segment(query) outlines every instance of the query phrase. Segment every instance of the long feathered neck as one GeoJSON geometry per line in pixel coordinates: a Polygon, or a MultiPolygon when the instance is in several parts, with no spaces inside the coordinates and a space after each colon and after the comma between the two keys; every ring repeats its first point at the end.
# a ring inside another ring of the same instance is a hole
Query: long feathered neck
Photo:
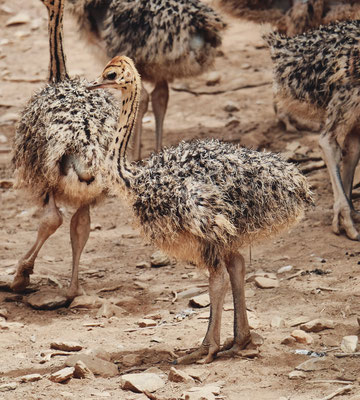
{"type": "Polygon", "coordinates": [[[117,142],[120,138],[120,145],[118,157],[118,172],[126,187],[131,188],[131,180],[136,176],[139,171],[139,167],[135,163],[130,164],[127,160],[126,156],[126,152],[131,136],[134,131],[137,117],[139,103],[141,91],[141,83],[139,75],[137,74],[132,88],[122,92],[122,107],[118,132],[118,137],[117,142]]]}
{"type": "Polygon", "coordinates": [[[64,0],[54,0],[50,1],[44,4],[47,6],[49,17],[48,27],[50,51],[49,73],[48,80],[50,82],[59,82],[69,77],[66,68],[66,63],[63,48],[63,20],[64,0]]]}

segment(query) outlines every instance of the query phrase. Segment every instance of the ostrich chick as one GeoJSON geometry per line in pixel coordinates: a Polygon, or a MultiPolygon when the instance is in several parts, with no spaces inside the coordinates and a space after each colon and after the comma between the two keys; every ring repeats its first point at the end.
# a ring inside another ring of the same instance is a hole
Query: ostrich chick
{"type": "MultiPolygon", "coordinates": [[[[221,33],[225,25],[215,11],[198,0],[67,0],[69,4],[69,10],[77,19],[80,29],[85,32],[90,43],[97,43],[96,54],[103,54],[106,58],[113,57],[119,54],[125,54],[134,60],[143,80],[155,84],[154,89],[151,95],[152,106],[155,118],[156,132],[156,151],[160,151],[162,145],[163,125],[169,97],[168,82],[178,78],[194,77],[204,72],[213,65],[217,49],[221,43],[221,33]],[[104,48],[103,52],[99,52],[99,48],[104,48]]],[[[143,86],[139,109],[138,120],[134,134],[134,159],[139,160],[141,156],[141,143],[142,119],[148,108],[149,95],[143,86]]]]}
{"type": "Polygon", "coordinates": [[[359,66],[360,58],[360,20],[328,24],[308,33],[289,38],[273,32],[268,32],[263,35],[269,46],[272,59],[274,63],[274,101],[281,109],[303,114],[305,118],[322,122],[323,126],[319,142],[330,177],[334,196],[334,214],[332,225],[334,233],[339,234],[343,228],[349,238],[355,240],[360,240],[360,236],[354,224],[351,214],[353,207],[351,199],[354,173],[360,154],[360,129],[359,124],[360,102],[360,90],[359,86],[360,72],[359,66]],[[342,174],[340,174],[340,166],[341,156],[343,165],[342,174]],[[342,149],[338,143],[343,143],[342,149]]]}
{"type": "Polygon", "coordinates": [[[241,247],[247,245],[257,239],[270,236],[276,232],[293,224],[302,216],[305,206],[312,201],[307,181],[294,166],[286,162],[278,155],[250,150],[211,139],[200,141],[182,142],[176,147],[167,148],[140,163],[128,163],[126,156],[126,149],[134,127],[140,95],[141,81],[133,63],[128,57],[116,57],[108,63],[100,78],[89,88],[114,88],[122,91],[123,104],[119,129],[119,146],[113,148],[110,156],[118,159],[118,176],[111,186],[116,187],[119,194],[125,197],[144,236],[157,246],[172,256],[194,263],[209,270],[210,316],[208,330],[200,348],[176,361],[180,363],[190,363],[206,355],[205,362],[211,362],[220,349],[220,329],[222,308],[228,282],[226,272],[230,275],[234,304],[234,340],[231,348],[224,351],[224,355],[233,355],[248,345],[251,339],[245,304],[244,283],[245,267],[243,258],[237,250],[241,247]]]}
{"type": "Polygon", "coordinates": [[[43,206],[43,213],[35,243],[19,262],[16,274],[12,284],[12,290],[23,291],[29,283],[35,260],[43,244],[57,229],[62,223],[62,216],[57,206],[58,201],[78,208],[71,220],[70,230],[73,255],[72,276],[67,298],[74,298],[79,291],[78,278],[79,259],[90,233],[90,220],[89,207],[102,198],[108,192],[107,171],[108,167],[105,162],[112,162],[104,156],[111,144],[118,122],[118,106],[113,97],[107,91],[91,92],[87,90],[88,81],[77,79],[70,79],[67,73],[62,45],[62,21],[64,0],[41,0],[48,10],[50,51],[49,82],[45,87],[33,95],[22,112],[15,136],[13,154],[16,182],[15,187],[25,189],[35,202],[43,206]]]}

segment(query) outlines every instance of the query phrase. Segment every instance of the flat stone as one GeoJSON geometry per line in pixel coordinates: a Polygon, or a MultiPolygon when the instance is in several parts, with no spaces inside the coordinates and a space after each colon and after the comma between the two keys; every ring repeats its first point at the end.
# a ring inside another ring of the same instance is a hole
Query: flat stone
{"type": "Polygon", "coordinates": [[[295,370],[307,372],[315,371],[324,370],[329,368],[329,361],[318,358],[312,358],[300,364],[296,367],[295,366],[295,370]]]}
{"type": "Polygon", "coordinates": [[[74,367],[78,361],[82,361],[92,372],[94,375],[98,375],[104,377],[113,377],[118,375],[118,369],[115,364],[90,355],[84,354],[75,354],[75,355],[68,357],[65,362],[66,366],[74,367]]]}
{"type": "Polygon", "coordinates": [[[159,250],[152,254],[150,258],[151,266],[154,267],[159,267],[166,266],[171,264],[171,260],[170,259],[166,254],[159,250]]]}
{"type": "Polygon", "coordinates": [[[2,317],[6,319],[8,318],[8,310],[4,308],[0,309],[0,317],[2,317]]]}
{"type": "Polygon", "coordinates": [[[277,279],[273,279],[264,277],[256,277],[254,280],[255,283],[257,287],[264,289],[266,289],[275,288],[279,286],[279,282],[277,279]]]}
{"type": "Polygon", "coordinates": [[[133,367],[141,364],[141,358],[139,355],[135,354],[126,354],[128,355],[124,355],[121,360],[122,365],[126,366],[127,367],[133,367]]]}
{"type": "Polygon", "coordinates": [[[336,326],[335,325],[334,321],[329,320],[325,319],[315,319],[300,325],[300,329],[306,332],[319,332],[326,329],[332,329],[336,326]]]}
{"type": "Polygon", "coordinates": [[[293,266],[292,265],[288,265],[286,266],[280,267],[277,271],[278,274],[282,274],[286,272],[290,272],[293,268],[293,266]]]}
{"type": "Polygon", "coordinates": [[[6,291],[10,290],[10,287],[13,280],[13,277],[12,277],[8,275],[0,275],[0,289],[2,290],[6,290],[6,291]]]}
{"type": "Polygon", "coordinates": [[[12,382],[8,383],[0,385],[0,392],[4,392],[12,390],[15,390],[18,386],[19,385],[15,382],[12,382]]]}
{"type": "Polygon", "coordinates": [[[6,27],[23,24],[29,23],[30,21],[30,16],[27,14],[23,12],[21,12],[8,19],[5,24],[6,27]]]}
{"type": "Polygon", "coordinates": [[[351,336],[344,336],[342,339],[341,344],[340,346],[342,351],[346,353],[355,353],[358,345],[358,336],[354,335],[349,335],[351,336]]]}
{"type": "Polygon", "coordinates": [[[210,301],[209,294],[207,293],[205,293],[194,297],[190,299],[189,304],[194,307],[199,308],[201,308],[206,307],[210,305],[210,301]]]}
{"type": "Polygon", "coordinates": [[[310,320],[309,317],[303,316],[299,316],[289,321],[289,325],[290,327],[294,327],[299,325],[304,324],[310,320]]]}
{"type": "Polygon", "coordinates": [[[149,319],[143,318],[145,319],[140,319],[137,323],[139,327],[150,327],[155,326],[158,324],[153,319],[149,319]]]}
{"type": "Polygon", "coordinates": [[[185,372],[174,368],[175,367],[171,367],[170,370],[168,377],[169,381],[180,383],[178,382],[192,382],[193,380],[193,378],[185,372]]]}
{"type": "Polygon", "coordinates": [[[253,330],[259,329],[260,325],[260,321],[258,317],[254,312],[248,311],[247,312],[248,321],[250,329],[255,329],[253,330]]]}
{"type": "Polygon", "coordinates": [[[215,400],[215,396],[219,395],[221,390],[219,386],[211,385],[206,385],[208,386],[199,387],[195,387],[188,389],[182,394],[181,399],[188,400],[215,400]]]}
{"type": "Polygon", "coordinates": [[[42,376],[39,374],[31,374],[23,376],[20,379],[21,382],[24,383],[33,382],[38,381],[42,379],[42,376]]]}
{"type": "Polygon", "coordinates": [[[73,373],[74,378],[81,379],[90,379],[94,378],[94,374],[92,372],[83,361],[79,360],[74,366],[74,375],[73,373]]]}
{"type": "Polygon", "coordinates": [[[297,330],[295,330],[291,332],[291,336],[295,338],[295,340],[299,343],[308,344],[312,344],[313,342],[313,338],[307,333],[301,330],[295,329],[297,330]]]}
{"type": "Polygon", "coordinates": [[[51,382],[59,383],[64,382],[68,380],[73,377],[73,376],[75,369],[74,367],[67,367],[53,373],[49,376],[49,380],[53,381],[51,382]]]}
{"type": "Polygon", "coordinates": [[[77,297],[71,302],[70,307],[72,309],[93,309],[100,308],[102,304],[103,303],[101,299],[97,296],[82,295],[77,297]]]}
{"type": "Polygon", "coordinates": [[[151,265],[149,265],[151,264],[145,261],[141,261],[136,264],[136,268],[141,269],[145,269],[150,268],[151,265]]]}
{"type": "Polygon", "coordinates": [[[178,293],[177,295],[177,299],[179,300],[185,298],[191,298],[192,296],[196,296],[203,293],[204,292],[204,288],[193,287],[188,289],[187,289],[178,293]]]}
{"type": "Polygon", "coordinates": [[[304,371],[294,370],[295,371],[291,371],[288,375],[288,377],[291,381],[292,380],[302,379],[307,377],[306,373],[304,371]]]}
{"type": "Polygon", "coordinates": [[[130,390],[139,393],[147,391],[151,393],[165,386],[165,382],[157,374],[151,373],[140,373],[136,374],[126,374],[122,376],[120,381],[122,389],[126,390],[130,390]]]}
{"type": "Polygon", "coordinates": [[[63,295],[56,291],[45,291],[34,293],[30,295],[27,299],[27,303],[34,309],[49,310],[56,309],[64,306],[68,303],[68,299],[63,295]]]}
{"type": "Polygon", "coordinates": [[[66,341],[67,342],[59,341],[55,341],[50,344],[50,348],[52,349],[66,351],[70,352],[73,351],[78,351],[82,350],[83,346],[80,344],[76,342],[66,341]]]}
{"type": "Polygon", "coordinates": [[[274,316],[271,321],[270,325],[274,328],[280,328],[285,326],[285,322],[283,318],[279,316],[274,316]]]}
{"type": "Polygon", "coordinates": [[[187,369],[186,368],[186,373],[191,377],[200,382],[202,382],[206,380],[210,374],[210,372],[208,369],[191,367],[187,369]]]}

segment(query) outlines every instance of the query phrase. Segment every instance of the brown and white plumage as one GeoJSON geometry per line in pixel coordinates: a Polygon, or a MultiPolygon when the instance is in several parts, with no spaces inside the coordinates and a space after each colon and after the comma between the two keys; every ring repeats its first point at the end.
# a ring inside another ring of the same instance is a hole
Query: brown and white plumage
{"type": "MultiPolygon", "coordinates": [[[[218,15],[211,8],[197,0],[68,0],[69,11],[77,17],[79,28],[87,33],[89,41],[100,43],[109,58],[123,53],[133,59],[143,80],[153,83],[155,88],[151,96],[156,125],[156,151],[160,150],[162,143],[163,123],[168,101],[168,82],[178,78],[192,77],[202,73],[213,65],[217,49],[221,43],[221,33],[225,25],[218,15]]],[[[139,112],[139,120],[135,134],[135,158],[140,160],[141,122],[148,106],[149,96],[143,86],[139,112]]]]}
{"type": "Polygon", "coordinates": [[[90,225],[89,207],[108,193],[108,160],[106,156],[112,141],[118,121],[118,106],[112,95],[105,91],[91,92],[87,89],[88,82],[78,78],[70,79],[67,73],[62,45],[62,24],[63,0],[42,0],[48,9],[49,15],[50,62],[49,71],[49,83],[33,95],[23,110],[16,131],[13,152],[13,162],[15,167],[16,187],[26,190],[35,202],[43,206],[43,213],[36,242],[26,255],[19,261],[16,275],[12,287],[16,291],[22,290],[29,284],[29,276],[33,271],[35,259],[44,242],[62,224],[62,217],[57,207],[59,201],[78,208],[71,221],[71,239],[73,251],[73,270],[71,283],[67,295],[71,298],[78,293],[78,270],[80,255],[89,235],[90,225]]]}
{"type": "Polygon", "coordinates": [[[323,123],[322,133],[319,141],[330,176],[334,195],[334,214],[332,226],[334,232],[339,234],[343,228],[350,239],[360,240],[360,236],[355,226],[351,216],[353,209],[351,197],[354,172],[360,156],[360,130],[359,126],[360,104],[360,70],[359,66],[360,56],[360,20],[337,23],[333,23],[310,32],[290,38],[285,37],[273,32],[266,33],[264,37],[270,47],[271,56],[274,63],[274,92],[275,102],[281,109],[296,113],[302,112],[304,117],[310,120],[317,119],[323,123]],[[343,166],[341,175],[340,166],[341,157],[343,166]]]}
{"type": "Polygon", "coordinates": [[[246,315],[244,291],[244,260],[238,252],[238,248],[274,233],[296,222],[303,214],[305,206],[311,202],[311,194],[306,180],[293,165],[286,162],[278,155],[250,150],[212,139],[181,142],[178,146],[167,148],[140,163],[129,163],[126,158],[126,148],[133,130],[140,95],[141,81],[132,61],[126,57],[115,57],[106,67],[101,77],[93,84],[92,88],[111,87],[122,90],[123,105],[119,130],[119,145],[115,145],[110,155],[118,160],[118,176],[111,186],[127,199],[135,218],[145,237],[169,254],[208,269],[210,274],[209,283],[211,311],[208,331],[200,349],[178,360],[181,364],[191,362],[206,355],[206,362],[212,361],[219,349],[221,312],[227,285],[226,270],[230,275],[235,307],[233,348],[227,354],[232,354],[249,344],[250,333],[246,315]]]}

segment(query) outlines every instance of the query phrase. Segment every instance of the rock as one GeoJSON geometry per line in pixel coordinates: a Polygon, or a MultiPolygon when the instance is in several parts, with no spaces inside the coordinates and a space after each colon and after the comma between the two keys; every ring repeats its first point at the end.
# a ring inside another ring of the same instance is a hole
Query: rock
{"type": "Polygon", "coordinates": [[[68,303],[68,299],[63,295],[56,291],[46,290],[45,291],[34,293],[30,295],[27,299],[27,303],[34,309],[49,310],[56,309],[64,306],[68,303]]]}
{"type": "Polygon", "coordinates": [[[136,264],[136,268],[141,269],[151,268],[149,267],[152,265],[149,265],[151,264],[145,261],[141,261],[136,264]]]}
{"type": "Polygon", "coordinates": [[[40,374],[28,374],[30,375],[26,375],[20,378],[20,381],[23,383],[34,382],[39,380],[43,378],[42,377],[40,374]]]}
{"type": "Polygon", "coordinates": [[[189,298],[193,296],[196,296],[203,293],[204,292],[204,288],[193,287],[188,289],[187,289],[178,293],[177,298],[179,300],[185,298],[189,298]]]}
{"type": "Polygon", "coordinates": [[[193,380],[193,378],[183,371],[178,370],[173,367],[171,367],[170,370],[168,377],[169,381],[180,383],[178,382],[192,382],[193,380]]]}
{"type": "Polygon", "coordinates": [[[20,329],[24,328],[24,324],[23,323],[13,322],[0,322],[0,330],[13,330],[20,329]]]}
{"type": "Polygon", "coordinates": [[[307,333],[301,330],[295,330],[291,332],[291,336],[295,338],[295,340],[299,343],[308,344],[312,344],[313,342],[313,338],[307,333]]]}
{"type": "Polygon", "coordinates": [[[294,327],[299,325],[304,324],[309,321],[309,318],[304,316],[299,316],[301,317],[297,317],[289,321],[289,325],[290,327],[294,327]]]}
{"type": "Polygon", "coordinates": [[[351,336],[347,336],[343,337],[342,341],[340,346],[342,351],[345,353],[352,353],[356,352],[357,347],[358,343],[358,336],[354,335],[349,335],[351,336]]]}
{"type": "Polygon", "coordinates": [[[221,390],[219,386],[211,385],[206,385],[208,386],[198,387],[193,387],[189,389],[188,389],[182,394],[181,399],[188,400],[215,400],[215,395],[217,396],[219,395],[221,390]]]}
{"type": "Polygon", "coordinates": [[[60,370],[51,374],[50,373],[49,380],[51,380],[53,382],[57,383],[61,383],[66,381],[73,377],[73,376],[75,369],[74,367],[68,367],[60,370]]]}
{"type": "Polygon", "coordinates": [[[296,343],[296,339],[295,338],[291,336],[288,336],[284,338],[281,342],[282,345],[292,346],[293,345],[296,343]]]}
{"type": "Polygon", "coordinates": [[[201,368],[197,369],[197,368],[192,367],[187,369],[186,368],[186,373],[191,377],[200,382],[202,382],[206,380],[210,374],[210,371],[207,369],[201,368]]]}
{"type": "Polygon", "coordinates": [[[279,283],[277,279],[273,279],[264,277],[256,277],[254,281],[257,287],[264,289],[275,288],[279,286],[279,283]]]}
{"type": "Polygon", "coordinates": [[[206,78],[206,85],[209,86],[214,86],[220,83],[221,79],[221,75],[219,72],[215,71],[213,71],[208,74],[206,78]]]}
{"type": "MultiPolygon", "coordinates": [[[[11,125],[15,123],[19,118],[19,115],[16,113],[10,113],[12,112],[4,114],[0,118],[0,125],[11,125]]],[[[3,140],[2,143],[7,143],[7,139],[5,142],[3,140]]]]}
{"type": "Polygon", "coordinates": [[[73,351],[78,351],[82,350],[83,347],[80,343],[68,341],[66,342],[61,341],[51,342],[50,347],[52,349],[66,351],[70,352],[73,351]]]}
{"type": "Polygon", "coordinates": [[[166,266],[171,264],[171,260],[170,259],[166,254],[159,250],[152,254],[150,260],[152,268],[153,267],[159,267],[166,266]]]}
{"type": "Polygon", "coordinates": [[[5,24],[6,27],[23,24],[29,23],[30,22],[30,18],[29,15],[22,12],[21,12],[8,19],[5,24]]]}
{"type": "Polygon", "coordinates": [[[239,126],[240,122],[240,121],[237,117],[233,116],[227,120],[225,124],[225,127],[228,128],[235,128],[235,127],[239,126]]]}
{"type": "Polygon", "coordinates": [[[201,308],[209,306],[210,302],[209,294],[207,293],[205,293],[194,297],[190,299],[189,304],[194,307],[199,308],[201,308]]]}
{"type": "Polygon", "coordinates": [[[0,288],[1,290],[5,290],[7,291],[11,290],[10,287],[13,279],[14,278],[7,275],[0,275],[0,288]]]}
{"type": "Polygon", "coordinates": [[[141,364],[141,358],[139,355],[135,354],[126,354],[128,355],[124,355],[121,360],[121,364],[127,367],[133,367],[141,364]]]}
{"type": "Polygon", "coordinates": [[[250,329],[254,329],[255,330],[259,328],[260,326],[260,321],[256,314],[254,313],[255,312],[247,311],[247,315],[250,329]]]}
{"type": "Polygon", "coordinates": [[[90,379],[94,378],[94,374],[92,372],[86,365],[83,361],[79,360],[74,366],[74,375],[73,373],[74,378],[81,379],[86,379],[86,378],[90,379]]]}
{"type": "Polygon", "coordinates": [[[137,323],[139,327],[150,327],[155,326],[157,325],[156,321],[155,321],[152,319],[147,319],[143,318],[145,319],[140,319],[137,323]]]}
{"type": "Polygon", "coordinates": [[[283,318],[279,316],[274,316],[271,321],[270,325],[274,328],[280,328],[285,326],[285,322],[283,318]]]}
{"type": "Polygon", "coordinates": [[[120,381],[122,389],[126,390],[130,390],[139,393],[147,391],[151,393],[165,386],[165,382],[157,374],[151,373],[140,373],[136,374],[126,374],[122,376],[120,381]]]}
{"type": "Polygon", "coordinates": [[[288,375],[288,378],[291,380],[302,379],[307,377],[306,373],[304,371],[294,370],[295,371],[291,371],[288,375]]]}
{"type": "Polygon", "coordinates": [[[278,274],[282,274],[286,272],[290,272],[293,268],[293,266],[291,265],[287,265],[289,266],[284,266],[279,268],[277,271],[278,274]]]}
{"type": "Polygon", "coordinates": [[[326,329],[332,329],[336,326],[335,325],[334,321],[329,320],[325,319],[315,319],[300,325],[300,329],[306,332],[319,332],[326,329]]]}
{"type": "Polygon", "coordinates": [[[0,385],[0,392],[7,392],[5,391],[15,390],[17,388],[18,384],[15,382],[12,382],[8,383],[0,385]]]}
{"type": "Polygon", "coordinates": [[[308,360],[295,367],[295,370],[307,372],[315,371],[324,370],[329,368],[329,362],[320,358],[312,358],[308,360]]]}
{"type": "Polygon", "coordinates": [[[124,309],[114,304],[113,304],[109,301],[103,301],[103,303],[99,309],[97,313],[97,317],[100,318],[104,317],[105,318],[110,318],[114,316],[119,318],[122,317],[124,313],[124,309]]]}
{"type": "Polygon", "coordinates": [[[81,361],[91,370],[94,375],[98,375],[104,377],[113,377],[118,375],[118,369],[115,364],[90,355],[84,354],[76,354],[66,359],[65,365],[67,366],[74,367],[77,362],[81,361]]]}
{"type": "Polygon", "coordinates": [[[232,112],[239,111],[239,107],[238,107],[237,103],[234,102],[230,100],[228,100],[225,105],[224,108],[225,111],[228,112],[232,112]]]}
{"type": "MultiPolygon", "coordinates": [[[[85,354],[107,361],[111,362],[112,357],[111,353],[102,348],[97,348],[95,349],[91,349],[86,351],[85,354]]],[[[112,349],[113,351],[113,348],[112,349]]]]}
{"type": "Polygon", "coordinates": [[[77,308],[84,309],[93,309],[100,308],[102,304],[102,300],[97,296],[82,295],[77,297],[71,302],[70,307],[72,309],[79,309],[77,308]]]}
{"type": "Polygon", "coordinates": [[[8,318],[8,310],[4,308],[0,309],[0,317],[2,317],[6,319],[8,318]]]}

